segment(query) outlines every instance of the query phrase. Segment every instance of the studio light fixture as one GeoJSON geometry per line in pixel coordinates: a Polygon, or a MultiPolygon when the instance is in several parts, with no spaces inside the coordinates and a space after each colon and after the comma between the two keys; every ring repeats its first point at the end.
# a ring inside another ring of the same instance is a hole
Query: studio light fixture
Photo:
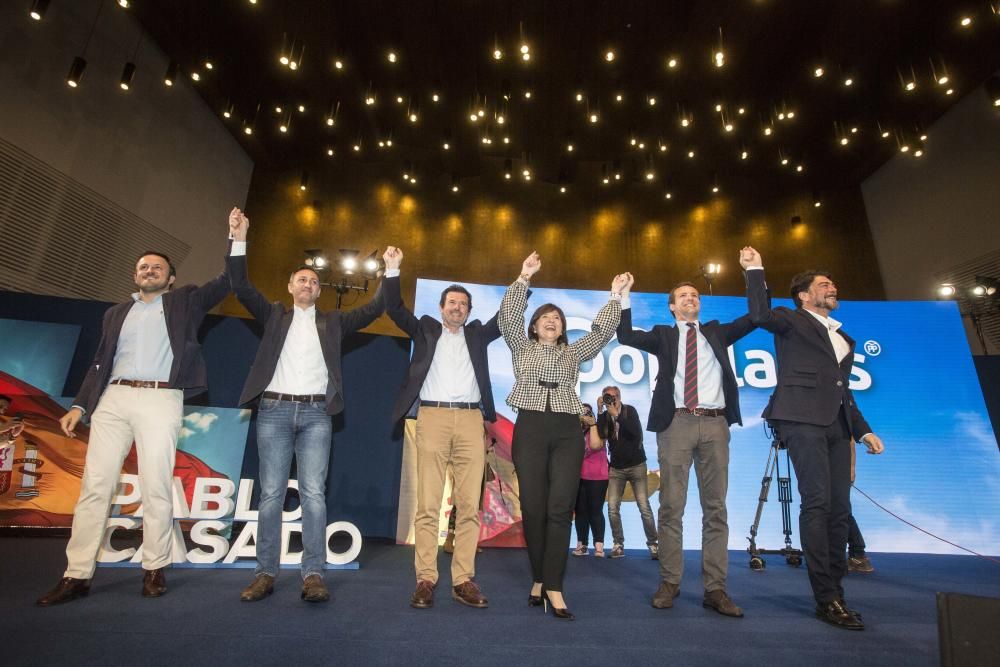
{"type": "Polygon", "coordinates": [[[73,59],[66,81],[67,85],[72,88],[77,88],[81,82],[87,62],[84,58],[78,56],[73,59]]]}
{"type": "Polygon", "coordinates": [[[33,20],[40,21],[44,18],[45,14],[50,3],[50,0],[33,0],[29,11],[29,15],[33,20]]]}
{"type": "Polygon", "coordinates": [[[127,62],[124,67],[120,80],[120,88],[125,91],[129,90],[136,71],[136,65],[132,62],[127,62]]]}

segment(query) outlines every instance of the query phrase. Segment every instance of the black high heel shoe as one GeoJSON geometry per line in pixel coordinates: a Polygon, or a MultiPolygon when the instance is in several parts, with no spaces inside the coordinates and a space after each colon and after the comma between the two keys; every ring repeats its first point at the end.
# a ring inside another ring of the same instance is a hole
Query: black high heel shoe
{"type": "Polygon", "coordinates": [[[543,602],[545,606],[545,612],[546,614],[550,605],[553,612],[553,616],[558,619],[571,620],[575,620],[575,615],[566,608],[559,608],[554,606],[549,599],[547,592],[543,592],[543,602]]]}
{"type": "Polygon", "coordinates": [[[531,595],[529,592],[528,601],[528,606],[531,607],[543,606],[543,596],[545,595],[544,586],[541,590],[539,595],[531,595]]]}

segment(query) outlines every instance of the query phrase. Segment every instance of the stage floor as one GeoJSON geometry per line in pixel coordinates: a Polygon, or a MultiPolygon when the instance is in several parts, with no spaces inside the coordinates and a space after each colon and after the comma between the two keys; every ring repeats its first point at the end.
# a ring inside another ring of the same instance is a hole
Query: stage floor
{"type": "Polygon", "coordinates": [[[670,665],[766,664],[931,665],[939,663],[935,597],[937,590],[1000,597],[1000,566],[974,557],[872,553],[875,574],[847,576],[846,599],[863,614],[868,627],[863,633],[838,630],[815,619],[805,569],[790,568],[781,558],[771,556],[763,573],[749,570],[746,553],[732,551],[728,592],[747,614],[742,620],[723,617],[701,607],[700,551],[687,552],[681,594],[672,610],[654,610],[649,603],[658,582],[657,563],[638,550],[619,560],[570,557],[564,593],[577,621],[560,621],[526,605],[530,577],[526,555],[522,550],[488,549],[477,558],[478,579],[491,603],[486,611],[464,607],[450,598],[449,556],[442,553],[439,566],[443,574],[433,610],[414,610],[407,604],[413,588],[412,548],[369,541],[361,552],[359,570],[327,572],[332,601],[317,606],[299,601],[300,582],[297,571],[283,571],[273,595],[258,603],[241,603],[239,593],[252,577],[251,570],[176,569],[168,572],[169,593],[160,599],[141,599],[139,569],[98,569],[89,597],[53,608],[37,608],[33,601],[57,582],[64,567],[65,539],[0,537],[0,594],[3,626],[0,662],[6,665],[73,664],[223,664],[288,665],[303,661],[314,664],[422,664],[670,665]]]}

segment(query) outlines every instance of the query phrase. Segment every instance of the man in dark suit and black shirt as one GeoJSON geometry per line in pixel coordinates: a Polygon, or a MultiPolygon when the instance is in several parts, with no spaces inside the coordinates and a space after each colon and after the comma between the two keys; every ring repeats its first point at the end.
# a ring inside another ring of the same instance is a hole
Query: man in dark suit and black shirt
{"type": "MultiPolygon", "coordinates": [[[[288,286],[293,302],[291,309],[280,302],[271,303],[246,279],[232,282],[237,298],[265,329],[258,351],[240,397],[240,404],[258,403],[257,440],[261,489],[256,545],[258,563],[253,581],[240,593],[243,601],[259,601],[271,593],[280,567],[281,519],[293,453],[296,460],[298,491],[302,512],[302,600],[322,603],[330,598],[323,577],[326,560],[326,486],[332,438],[332,416],[344,410],[341,348],[343,337],[372,323],[384,310],[381,287],[370,302],[352,311],[321,311],[315,306],[321,292],[319,275],[314,268],[303,266],[291,273],[288,286]]],[[[232,276],[246,277],[246,255],[230,258],[232,276]]],[[[241,213],[237,225],[243,239],[249,222],[241,213]]]]}
{"type": "Polygon", "coordinates": [[[400,328],[410,335],[413,342],[413,352],[407,375],[393,411],[394,423],[416,410],[417,506],[415,521],[415,565],[417,584],[410,603],[414,608],[425,609],[433,606],[434,590],[437,584],[438,524],[447,466],[451,464],[454,475],[453,499],[457,515],[451,571],[454,599],[468,606],[484,609],[489,603],[475,581],[475,558],[480,529],[478,512],[485,466],[484,418],[492,423],[496,418],[488,367],[487,346],[501,336],[496,315],[485,324],[467,321],[472,307],[470,293],[460,285],[449,286],[442,294],[440,303],[441,321],[429,316],[417,318],[401,302],[398,273],[403,252],[390,247],[386,254],[387,273],[384,282],[387,313],[400,328]]]}
{"type": "Polygon", "coordinates": [[[207,389],[207,373],[196,334],[205,315],[230,292],[230,278],[224,272],[203,286],[187,285],[172,290],[177,273],[169,258],[159,251],[146,251],[136,262],[134,280],[138,290],[129,300],[105,311],[99,348],[70,410],[60,420],[61,429],[71,438],[83,415],[90,415],[91,429],[80,493],[74,512],[73,526],[66,552],[68,564],[63,578],[55,588],[37,601],[38,606],[61,604],[87,595],[107,522],[111,500],[118,486],[122,464],[134,441],[137,450],[143,513],[143,597],[159,597],[167,591],[163,569],[171,563],[173,472],[184,399],[207,389]]]}
{"type": "Polygon", "coordinates": [[[774,334],[778,378],[776,388],[762,416],[769,420],[777,436],[784,442],[795,470],[800,498],[800,533],[811,585],[817,603],[816,616],[826,622],[845,629],[863,630],[862,616],[845,605],[842,581],[847,568],[845,554],[850,514],[851,440],[865,444],[869,453],[880,454],[885,446],[871,430],[857,406],[849,387],[855,343],[829,315],[839,306],[837,289],[827,271],[807,271],[793,277],[790,292],[797,309],[770,308],[760,254],[748,246],[741,251],[741,265],[747,270],[749,314],[755,324],[774,334]]]}
{"type": "Polygon", "coordinates": [[[623,315],[617,334],[619,342],[655,354],[659,363],[659,373],[652,400],[647,429],[656,432],[661,481],[659,518],[661,583],[652,600],[654,608],[671,608],[679,590],[683,570],[682,523],[692,462],[695,468],[702,510],[702,574],[704,589],[703,605],[727,616],[741,617],[744,613],[729,597],[726,590],[728,566],[728,523],[726,503],[728,477],[730,426],[741,421],[737,382],[726,349],[755,329],[747,315],[725,324],[714,321],[700,323],[700,294],[693,284],[684,281],[670,290],[669,307],[676,319],[674,326],[658,325],[648,332],[633,329],[629,295],[634,278],[627,273],[628,282],[623,294],[623,315]]]}

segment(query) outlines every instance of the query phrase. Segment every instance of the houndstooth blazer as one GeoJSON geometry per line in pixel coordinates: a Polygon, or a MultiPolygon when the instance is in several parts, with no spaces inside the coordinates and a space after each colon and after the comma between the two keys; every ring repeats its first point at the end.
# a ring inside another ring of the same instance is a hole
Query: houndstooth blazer
{"type": "Polygon", "coordinates": [[[527,306],[527,285],[518,279],[508,287],[500,306],[498,323],[504,339],[512,351],[515,383],[505,402],[513,408],[540,411],[545,411],[547,403],[551,411],[582,414],[582,404],[576,392],[580,364],[597,356],[614,335],[621,316],[620,302],[613,298],[600,310],[594,320],[590,333],[568,345],[545,345],[529,339],[526,333],[524,314],[527,306]],[[539,385],[540,381],[559,384],[553,389],[539,385]]]}

